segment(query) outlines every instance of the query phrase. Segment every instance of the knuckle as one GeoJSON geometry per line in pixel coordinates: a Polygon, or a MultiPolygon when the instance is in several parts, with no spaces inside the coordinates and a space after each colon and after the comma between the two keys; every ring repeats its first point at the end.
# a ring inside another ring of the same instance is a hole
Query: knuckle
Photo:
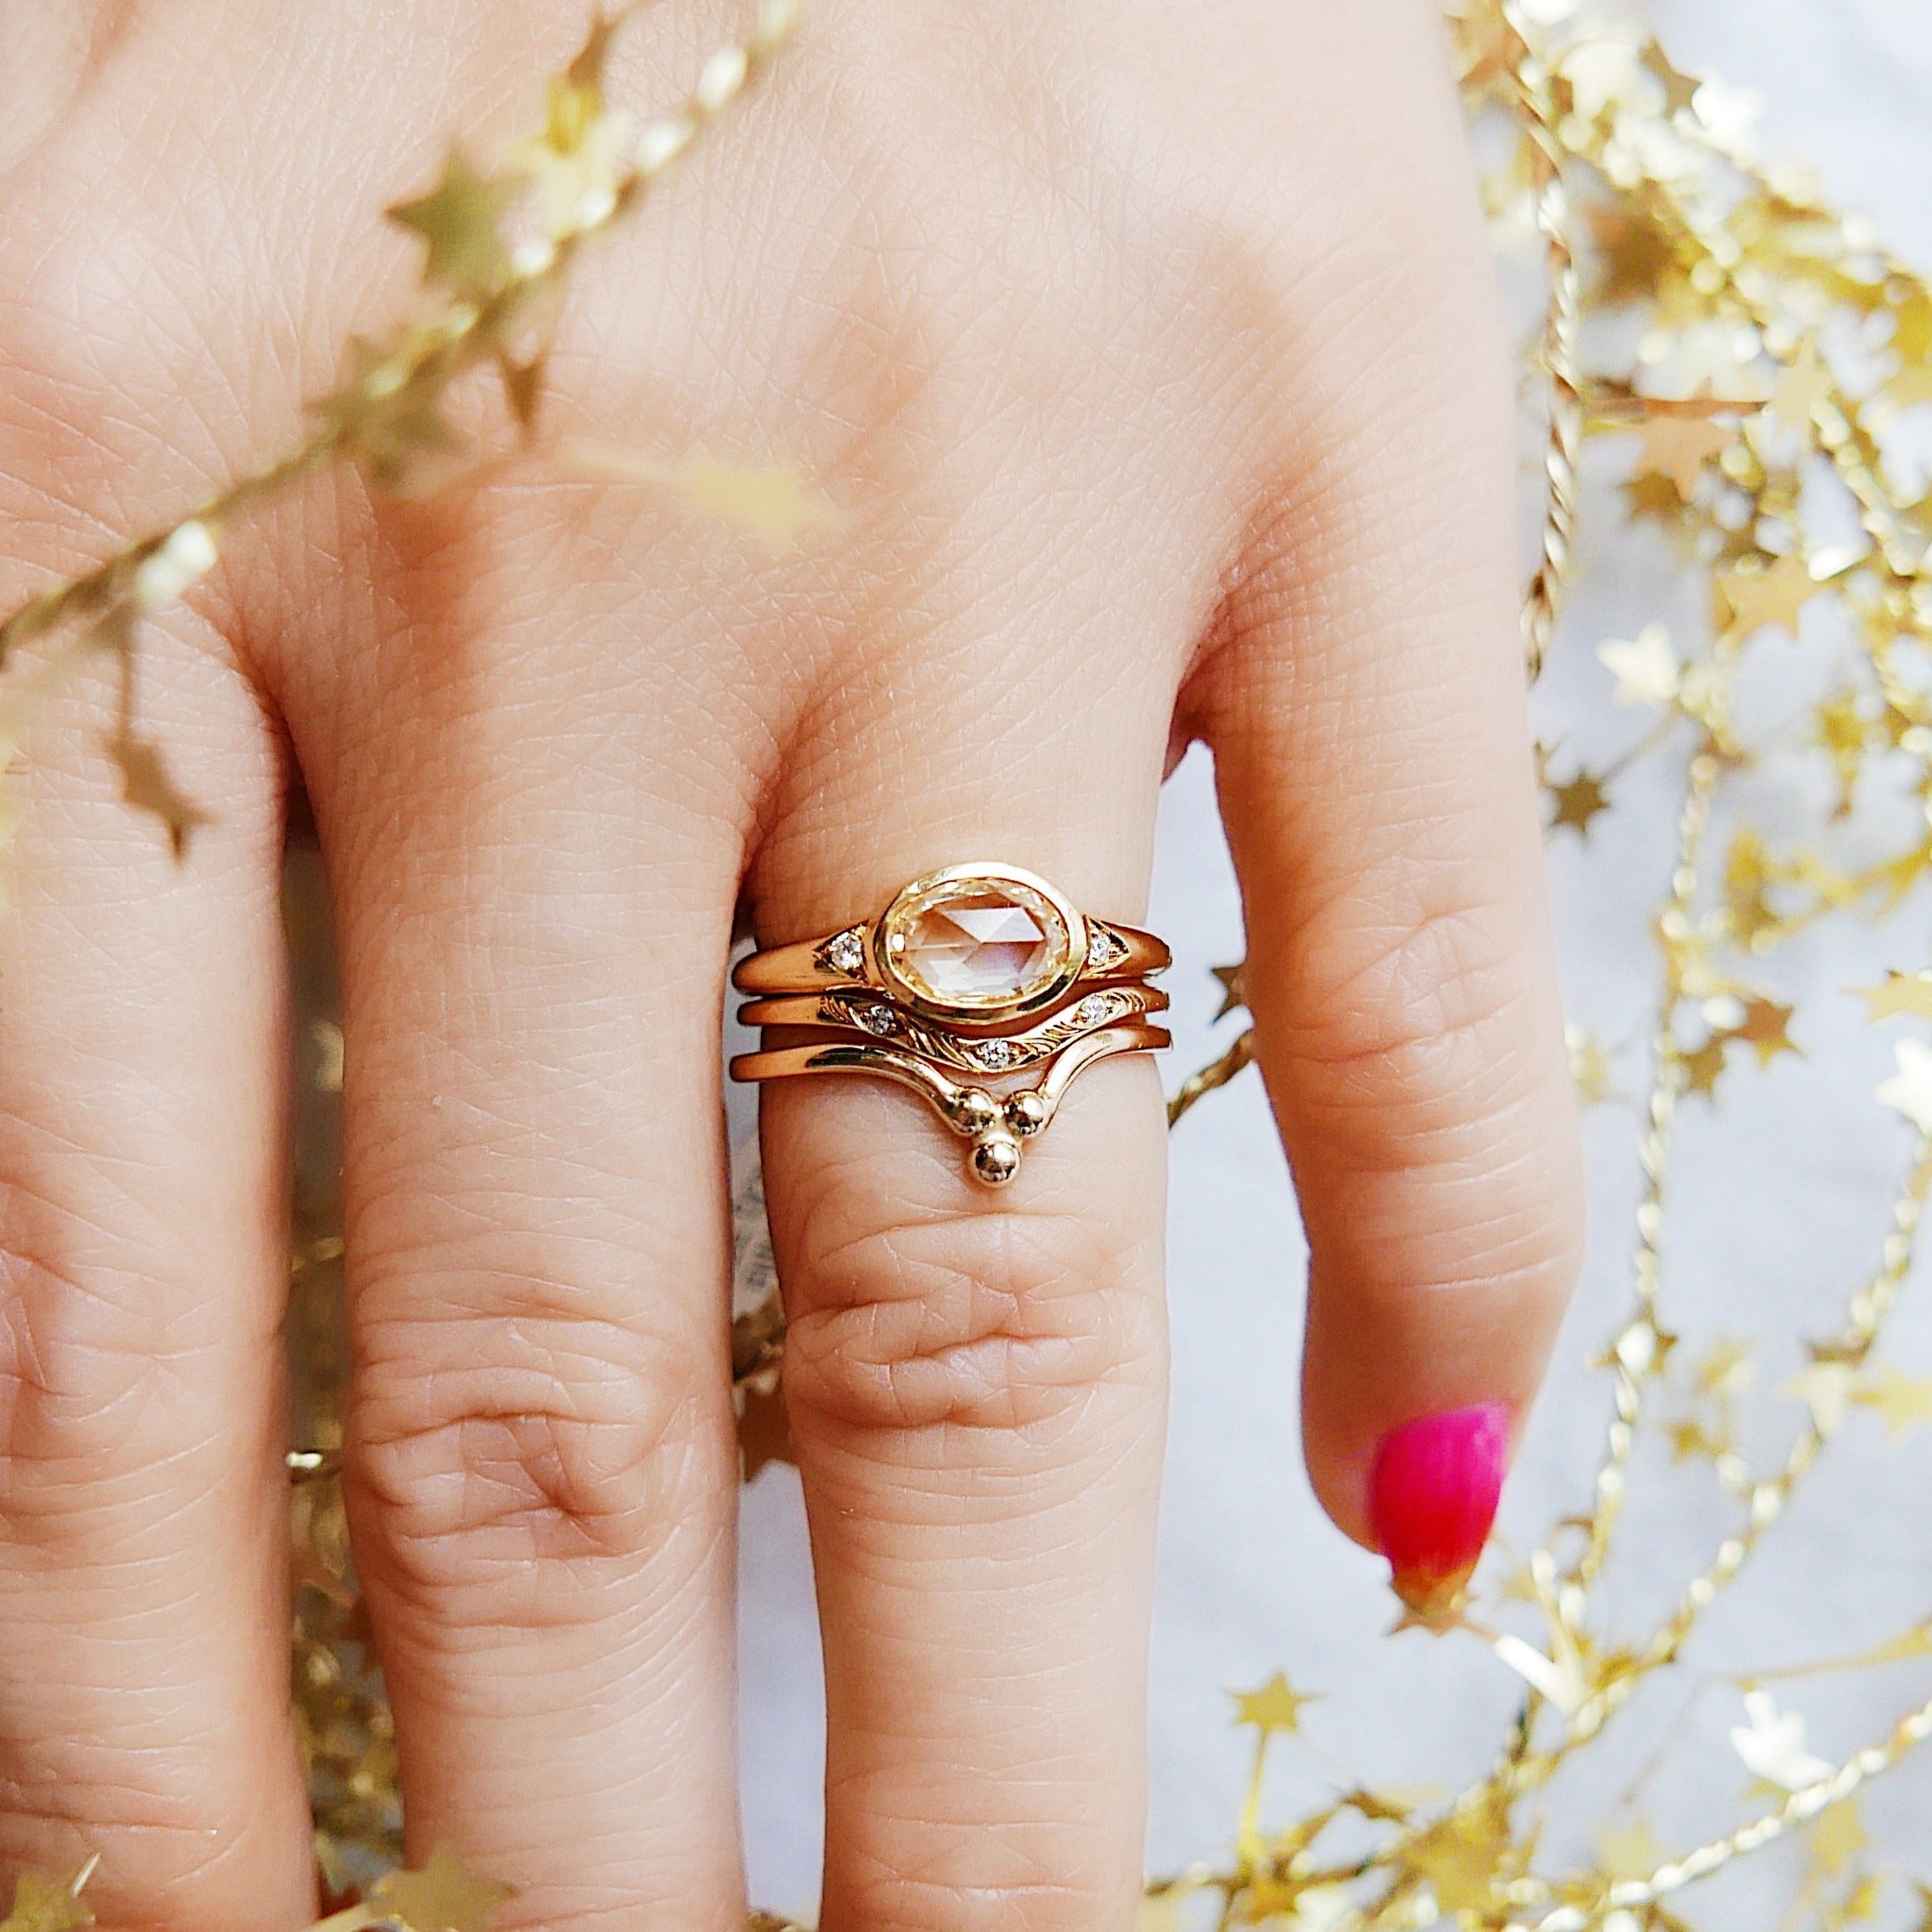
{"type": "Polygon", "coordinates": [[[247,1867],[260,1858],[270,1834],[285,1827],[262,1781],[238,1775],[232,1752],[200,1756],[129,1753],[117,1756],[113,1776],[90,1775],[90,1763],[13,1768],[0,1779],[0,1845],[29,1846],[25,1862],[72,1865],[97,1853],[118,1887],[133,1897],[166,1898],[222,1924],[243,1895],[260,1904],[260,1877],[247,1867]],[[139,1768],[138,1781],[126,1775],[130,1763],[139,1768]]]}
{"type": "Polygon", "coordinates": [[[1044,1876],[1034,1882],[987,1883],[912,1874],[882,1875],[868,1892],[863,1922],[883,1932],[1007,1932],[1022,1926],[1029,1932],[1083,1932],[1115,1916],[1100,1908],[1112,1903],[1062,1879],[1044,1876]]]}
{"type": "MultiPolygon", "coordinates": [[[[1099,1848],[1069,1860],[1069,1829],[1062,1822],[993,1824],[985,1821],[907,1818],[901,1811],[892,1859],[855,1859],[842,1877],[852,1916],[883,1931],[1001,1932],[1019,1925],[1038,1932],[1067,1932],[1118,1921],[1123,1903],[1120,1873],[1131,1868],[1124,1860],[1098,1855],[1099,1848]]],[[[848,1787],[834,1794],[842,1808],[855,1802],[848,1787]]]]}
{"type": "Polygon", "coordinates": [[[1566,1304],[1581,1268],[1586,1232],[1580,1162],[1566,1137],[1548,1134],[1534,1141],[1525,1132],[1517,1157],[1452,1171],[1436,1185],[1426,1185],[1409,1210],[1392,1209],[1375,1233],[1356,1236],[1358,1266],[1350,1274],[1350,1304],[1358,1320],[1407,1329],[1426,1303],[1474,1350],[1510,1349],[1529,1331],[1542,1327],[1566,1304]]]}
{"type": "Polygon", "coordinates": [[[703,1399],[706,1382],[692,1368],[720,1352],[719,1339],[620,1322],[554,1301],[540,1312],[414,1312],[365,1325],[360,1342],[354,1413],[344,1472],[352,1505],[385,1585],[421,1599],[486,1600],[510,1622],[540,1622],[569,1595],[545,1588],[558,1566],[591,1573],[614,1566],[628,1570],[647,1560],[728,1468],[728,1410],[703,1399]]]}
{"type": "Polygon", "coordinates": [[[867,1433],[909,1433],[955,1426],[1015,1431],[1056,1428],[1078,1413],[1101,1386],[1148,1374],[1158,1350],[1155,1301],[1139,1283],[1132,1247],[1100,1218],[1054,1206],[886,1213],[869,1187],[859,1197],[810,1215],[792,1260],[793,1302],[784,1367],[786,1402],[799,1418],[867,1433]]]}
{"type": "Polygon", "coordinates": [[[1540,1008],[1521,921],[1510,909],[1519,897],[1512,886],[1477,879],[1463,893],[1378,917],[1363,909],[1373,898],[1352,884],[1344,903],[1309,924],[1299,948],[1305,987],[1288,1017],[1289,1050],[1299,1063],[1318,1072],[1317,1102],[1335,1125],[1358,1120],[1405,1157],[1433,1140],[1462,1134],[1473,1122],[1507,1107],[1548,1049],[1533,1025],[1540,1008]]]}
{"type": "Polygon", "coordinates": [[[106,1234],[13,1182],[0,1186],[0,1507],[11,1523],[63,1519],[72,1509],[77,1486],[84,1484],[96,1495],[144,1472],[152,1462],[150,1412],[179,1353],[161,1320],[140,1312],[124,1269],[102,1258],[118,1246],[106,1234]]]}
{"type": "Polygon", "coordinates": [[[1381,919],[1363,915],[1364,903],[1390,904],[1398,895],[1357,885],[1315,919],[1301,936],[1302,985],[1287,1020],[1287,1053],[1297,1063],[1296,1094],[1311,1130],[1358,1174],[1397,1183],[1403,1206],[1350,1231],[1350,1246],[1381,1258],[1356,1291],[1381,1280],[1398,1298],[1421,1281],[1498,1298],[1498,1308],[1565,1298],[1579,1268],[1584,1222],[1579,1149],[1568,1124],[1569,1085],[1555,1014],[1509,882],[1486,865],[1470,864],[1381,919]]]}

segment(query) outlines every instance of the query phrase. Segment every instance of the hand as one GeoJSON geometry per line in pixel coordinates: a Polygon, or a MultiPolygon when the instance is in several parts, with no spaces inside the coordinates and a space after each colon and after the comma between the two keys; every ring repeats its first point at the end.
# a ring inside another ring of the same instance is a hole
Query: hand
{"type": "MultiPolygon", "coordinates": [[[[278,1331],[285,1282],[280,816],[293,771],[311,795],[338,910],[346,1002],[346,1200],[356,1381],[347,1479],[358,1561],[393,1699],[413,1847],[446,1839],[521,1888],[506,1925],[721,1929],[742,1912],[732,1742],[734,1453],[719,1092],[719,994],[741,897],[764,942],[831,931],[932,866],[989,856],[1038,870],[1098,914],[1138,919],[1163,769],[1190,738],[1211,744],[1247,907],[1249,1001],[1314,1251],[1304,1393],[1309,1467],[1335,1520],[1414,1574],[1440,1517],[1475,1552],[1494,1486],[1439,1428],[1370,1496],[1378,1444],[1414,1419],[1530,1400],[1577,1258],[1578,1183],[1544,914],[1515,608],[1510,395],[1445,58],[1422,1],[824,0],[768,86],[575,279],[551,357],[547,436],[800,460],[840,521],[781,558],[633,487],[569,478],[539,455],[419,503],[334,471],[230,538],[224,563],[147,638],[141,716],[209,819],[179,867],[99,753],[110,691],[85,684],[32,739],[0,958],[0,1861],[56,1867],[98,1849],[103,1923],[241,1932],[302,1923],[315,1901],[285,1700],[285,1530],[278,1331]]],[[[1093,1069],[1004,1192],[980,1190],[917,1099],[865,1081],[791,1081],[764,1095],[766,1183],[792,1326],[785,1381],[811,1519],[829,1689],[825,1932],[1127,1928],[1140,1859],[1144,1651],[1163,1407],[1160,1087],[1142,1058],[1093,1069]]],[[[0,589],[8,605],[293,439],[350,333],[399,313],[416,252],[377,212],[432,177],[451,127],[483,158],[583,31],[565,1],[9,0],[7,217],[0,227],[0,589]]],[[[683,0],[636,28],[612,91],[666,101],[731,18],[683,0]]]]}

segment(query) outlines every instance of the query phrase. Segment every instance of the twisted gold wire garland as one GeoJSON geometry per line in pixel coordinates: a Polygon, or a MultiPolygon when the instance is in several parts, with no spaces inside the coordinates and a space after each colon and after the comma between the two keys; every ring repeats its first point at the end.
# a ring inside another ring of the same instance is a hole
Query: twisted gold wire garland
{"type": "Polygon", "coordinates": [[[1578,356],[1578,280],[1571,232],[1571,209],[1555,127],[1557,118],[1552,73],[1536,49],[1517,0],[1503,0],[1499,10],[1517,57],[1508,65],[1533,164],[1532,189],[1536,225],[1544,240],[1547,303],[1541,362],[1546,377],[1545,509],[1540,541],[1540,559],[1524,597],[1522,617],[1528,674],[1533,681],[1540,675],[1572,565],[1577,512],[1578,462],[1583,431],[1584,406],[1578,356]]]}

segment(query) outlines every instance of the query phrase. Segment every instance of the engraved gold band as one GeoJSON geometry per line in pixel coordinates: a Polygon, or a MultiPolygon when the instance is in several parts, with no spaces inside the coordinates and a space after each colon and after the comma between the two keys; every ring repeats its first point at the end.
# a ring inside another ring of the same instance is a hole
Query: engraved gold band
{"type": "Polygon", "coordinates": [[[924,1094],[949,1129],[971,1141],[970,1172],[986,1185],[1003,1185],[1018,1172],[1023,1144],[1046,1129],[1072,1079],[1086,1067],[1119,1053],[1162,1050],[1171,1036],[1147,1018],[1168,1007],[1167,995],[1142,982],[1171,962],[1168,947],[1151,933],[1084,915],[1046,880],[1017,868],[990,863],[950,867],[909,882],[874,921],[750,955],[733,972],[734,985],[751,995],[739,1015],[747,1024],[783,1029],[787,1043],[734,1059],[732,1077],[752,1082],[810,1074],[863,1073],[892,1080],[924,1094]],[[981,1083],[1026,1076],[1031,1084],[1004,1092],[981,1083]]]}

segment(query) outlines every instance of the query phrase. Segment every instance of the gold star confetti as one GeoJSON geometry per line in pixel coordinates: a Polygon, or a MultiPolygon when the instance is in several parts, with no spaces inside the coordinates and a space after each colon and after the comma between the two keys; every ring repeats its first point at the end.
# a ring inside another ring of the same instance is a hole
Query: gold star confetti
{"type": "Polygon", "coordinates": [[[1855,1370],[1842,1362],[1820,1361],[1779,1385],[1778,1393],[1803,1402],[1811,1411],[1814,1426],[1822,1434],[1831,1435],[1841,1426],[1855,1391],[1855,1370]]]}
{"type": "Polygon", "coordinates": [[[109,742],[108,749],[121,775],[123,800],[129,805],[160,819],[166,831],[173,854],[178,860],[185,856],[194,831],[210,823],[209,817],[181,792],[171,777],[158,745],[147,739],[119,734],[109,742]]]}
{"type": "Polygon", "coordinates": [[[1920,287],[1905,289],[1893,306],[1894,323],[1891,345],[1899,362],[1898,372],[1887,387],[1893,400],[1903,408],[1932,399],[1932,293],[1920,287]]]}
{"type": "Polygon", "coordinates": [[[420,459],[459,453],[462,443],[442,417],[438,384],[415,377],[374,345],[351,340],[347,374],[341,390],[314,407],[324,435],[361,466],[371,481],[386,489],[401,489],[420,459]]]}
{"type": "Polygon", "coordinates": [[[1645,212],[1625,206],[1594,206],[1586,212],[1592,236],[1601,263],[1601,274],[1596,292],[1597,299],[1609,308],[1651,299],[1663,277],[1675,262],[1675,254],[1669,238],[1645,212]]]}
{"type": "Polygon", "coordinates": [[[1282,1672],[1277,1671],[1256,1691],[1232,1693],[1237,1711],[1236,1723],[1259,1728],[1264,1734],[1276,1732],[1291,1736],[1299,1732],[1302,1710],[1316,1699],[1296,1692],[1282,1672]]]}
{"type": "Polygon", "coordinates": [[[1850,811],[1867,745],[1867,725],[1854,694],[1846,693],[1821,705],[1816,711],[1815,741],[1832,758],[1839,782],[1838,816],[1843,817],[1850,811]]]}
{"type": "Polygon", "coordinates": [[[1891,1365],[1886,1365],[1872,1386],[1858,1390],[1854,1398],[1860,1405],[1872,1409],[1883,1418],[1888,1436],[1898,1437],[1915,1428],[1932,1425],[1932,1377],[1911,1377],[1891,1365]]]}
{"type": "Polygon", "coordinates": [[[1414,1848],[1407,1861],[1411,1873],[1432,1886],[1439,1909],[1447,1913],[1487,1912],[1493,1903],[1495,1881],[1509,1842],[1495,1820],[1487,1816],[1453,1816],[1430,1830],[1414,1848]]]}
{"type": "Polygon", "coordinates": [[[491,179],[475,173],[459,146],[453,144],[446,156],[443,175],[436,188],[422,197],[392,205],[387,211],[391,220],[416,232],[425,243],[424,279],[465,297],[484,296],[498,286],[510,272],[511,260],[499,232],[504,215],[525,189],[522,178],[491,179]]]}
{"type": "Polygon", "coordinates": [[[1858,1803],[1852,1799],[1827,1811],[1812,1828],[1806,1841],[1812,1858],[1820,1868],[1832,1877],[1841,1874],[1871,1845],[1858,1803]]]}
{"type": "Polygon", "coordinates": [[[1645,1879],[1667,1860],[1665,1851],[1647,1822],[1638,1819],[1627,1824],[1603,1828],[1597,1837],[1597,1863],[1603,1875],[1613,1882],[1645,1879]]]}
{"type": "Polygon", "coordinates": [[[669,493],[691,514],[740,528],[778,554],[792,549],[807,531],[834,527],[839,518],[825,495],[810,486],[796,466],[782,463],[749,467],[720,462],[696,452],[669,460],[585,438],[574,438],[561,445],[556,455],[564,473],[655,486],[669,493]]]}
{"type": "Polygon", "coordinates": [[[1643,66],[1662,85],[1666,112],[1673,116],[1692,107],[1700,90],[1700,83],[1697,79],[1681,72],[1675,67],[1660,44],[1653,41],[1646,45],[1642,57],[1643,66]]]}
{"type": "Polygon", "coordinates": [[[1586,837],[1594,820],[1609,809],[1609,802],[1599,775],[1582,770],[1568,782],[1548,787],[1555,806],[1552,827],[1568,828],[1586,837]]]}
{"type": "Polygon", "coordinates": [[[1769,879],[1763,844],[1755,833],[1746,829],[1735,839],[1724,870],[1723,894],[1733,932],[1740,943],[1749,946],[1777,930],[1779,921],[1768,896],[1769,879]]]}
{"type": "Polygon", "coordinates": [[[1618,486],[1625,503],[1626,513],[1631,520],[1648,519],[1671,525],[1680,521],[1685,507],[1685,499],[1669,477],[1653,474],[1633,475],[1618,486]]]}
{"type": "Polygon", "coordinates": [[[546,360],[540,354],[521,362],[506,353],[498,355],[497,363],[506,400],[519,426],[527,432],[534,428],[542,392],[546,360]]]}
{"type": "Polygon", "coordinates": [[[1565,1041],[1570,1057],[1571,1075],[1579,1100],[1586,1106],[1602,1104],[1614,1096],[1612,1058],[1610,1052],[1596,1036],[1576,1025],[1565,1027],[1565,1041]]]}
{"type": "Polygon", "coordinates": [[[1136,1932],[1183,1932],[1188,1895],[1177,1887],[1145,1894],[1141,1899],[1137,1909],[1136,1932]]]}
{"type": "Polygon", "coordinates": [[[1242,962],[1236,964],[1211,968],[1211,974],[1222,987],[1222,997],[1213,1016],[1216,1022],[1244,1008],[1246,1003],[1242,986],[1242,962]]]}
{"type": "Polygon", "coordinates": [[[1932,973],[1923,971],[1908,974],[1893,971],[1881,985],[1853,990],[1867,1005],[1869,1021],[1874,1023],[1898,1017],[1932,1019],[1932,973]]]}
{"type": "Polygon", "coordinates": [[[1721,1338],[1714,1342],[1699,1358],[1695,1370],[1695,1380],[1700,1389],[1713,1396],[1733,1396],[1742,1393],[1755,1378],[1755,1363],[1750,1345],[1734,1338],[1721,1338]]]}
{"type": "Polygon", "coordinates": [[[1680,1343],[1680,1337],[1659,1328],[1652,1320],[1639,1319],[1625,1327],[1598,1365],[1620,1365],[1636,1377],[1663,1373],[1672,1355],[1680,1343]]]}
{"type": "Polygon", "coordinates": [[[1645,625],[1632,640],[1609,640],[1598,647],[1598,657],[1616,680],[1616,702],[1660,707],[1672,704],[1680,689],[1681,666],[1666,627],[1658,621],[1645,625]]]}
{"type": "Polygon", "coordinates": [[[1643,427],[1635,472],[1638,476],[1654,475],[1668,478],[1681,499],[1690,501],[1707,463],[1735,441],[1735,430],[1719,422],[1706,417],[1661,415],[1651,418],[1643,427]]]}
{"type": "Polygon", "coordinates": [[[1774,386],[1770,407],[1776,415],[1791,429],[1808,430],[1818,406],[1830,395],[1833,385],[1829,372],[1823,368],[1812,344],[1807,341],[1798,359],[1783,369],[1774,386]]]}
{"type": "Polygon", "coordinates": [[[370,1895],[376,1905],[405,1920],[414,1932],[488,1932],[497,1909],[514,1896],[513,1887],[470,1873],[453,1846],[438,1845],[422,1870],[392,1872],[378,1880],[370,1895]]]}
{"type": "Polygon", "coordinates": [[[628,9],[620,6],[617,12],[597,11],[584,42],[563,74],[562,80],[585,97],[591,111],[600,110],[603,103],[603,87],[611,49],[628,9]]]}
{"type": "Polygon", "coordinates": [[[1770,626],[1795,633],[1800,611],[1822,587],[1813,580],[1801,559],[1782,556],[1762,569],[1730,569],[1717,580],[1732,631],[1743,637],[1770,626]]]}
{"type": "Polygon", "coordinates": [[[96,1921],[80,1895],[99,1862],[92,1858],[67,1880],[56,1880],[31,1868],[23,1869],[17,1879],[11,1911],[0,1926],[0,1932],[78,1932],[96,1921]]]}
{"type": "Polygon", "coordinates": [[[1724,1452],[1728,1445],[1723,1440],[1712,1434],[1703,1423],[1687,1417],[1670,1424],[1667,1431],[1674,1461],[1680,1463],[1700,1457],[1713,1458],[1724,1452]]]}
{"type": "Polygon", "coordinates": [[[1788,1031],[1794,1009],[1764,998],[1753,997],[1744,1001],[1744,1017],[1731,1031],[1731,1037],[1749,1044],[1756,1053],[1761,1066],[1768,1067],[1780,1053],[1797,1054],[1800,1051],[1791,1040],[1788,1031]]]}
{"type": "Polygon", "coordinates": [[[552,76],[548,87],[549,115],[543,134],[512,149],[511,163],[537,183],[547,227],[554,242],[606,220],[620,191],[635,130],[630,117],[605,110],[601,79],[602,50],[580,75],[582,58],[565,75],[552,76]]]}
{"type": "Polygon", "coordinates": [[[1715,1034],[1697,1048],[1685,1055],[1683,1060],[1685,1092],[1708,1099],[1715,1094],[1717,1081],[1725,1068],[1725,1037],[1715,1034]]]}

